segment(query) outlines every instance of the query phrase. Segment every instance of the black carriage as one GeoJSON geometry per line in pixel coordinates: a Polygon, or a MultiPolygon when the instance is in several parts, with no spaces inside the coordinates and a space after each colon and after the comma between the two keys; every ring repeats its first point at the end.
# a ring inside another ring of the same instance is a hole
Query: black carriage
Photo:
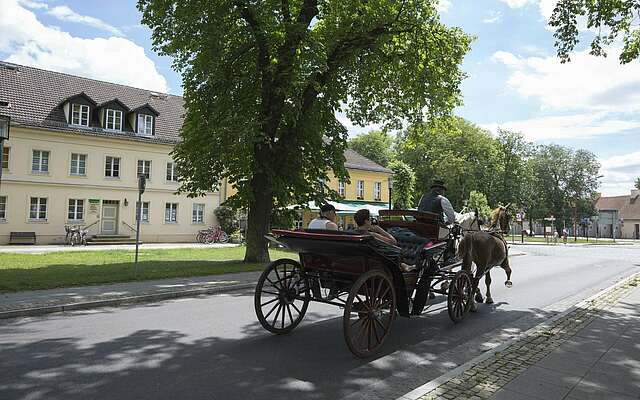
{"type": "Polygon", "coordinates": [[[280,259],[270,263],[260,277],[255,292],[255,308],[258,319],[265,329],[276,334],[287,334],[301,322],[311,301],[335,305],[344,308],[343,331],[347,346],[355,356],[364,357],[374,354],[384,343],[396,314],[405,317],[420,315],[425,308],[429,295],[435,293],[446,295],[448,312],[452,322],[462,321],[471,306],[471,280],[469,274],[462,270],[454,271],[460,262],[447,263],[449,249],[457,236],[454,231],[444,242],[437,239],[440,227],[436,214],[399,210],[382,210],[379,224],[396,238],[401,251],[399,257],[397,250],[384,245],[368,234],[337,231],[313,230],[274,230],[271,240],[299,254],[299,261],[291,259],[280,259]],[[415,270],[404,273],[400,263],[415,265],[415,270]]]}

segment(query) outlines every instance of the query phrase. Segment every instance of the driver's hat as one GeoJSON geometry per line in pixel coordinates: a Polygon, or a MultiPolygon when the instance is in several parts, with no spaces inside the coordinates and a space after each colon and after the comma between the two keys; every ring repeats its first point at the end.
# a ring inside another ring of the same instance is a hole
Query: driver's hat
{"type": "Polygon", "coordinates": [[[441,188],[445,190],[446,190],[446,185],[445,187],[444,181],[440,180],[434,180],[431,185],[430,187],[431,189],[436,188],[441,188]]]}

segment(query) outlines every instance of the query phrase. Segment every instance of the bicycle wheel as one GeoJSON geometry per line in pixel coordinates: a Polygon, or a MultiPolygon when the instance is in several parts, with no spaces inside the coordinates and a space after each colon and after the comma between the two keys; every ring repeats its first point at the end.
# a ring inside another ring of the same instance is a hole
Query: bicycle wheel
{"type": "Polygon", "coordinates": [[[218,242],[221,243],[227,243],[229,240],[229,238],[227,234],[223,231],[221,231],[218,237],[218,242]]]}

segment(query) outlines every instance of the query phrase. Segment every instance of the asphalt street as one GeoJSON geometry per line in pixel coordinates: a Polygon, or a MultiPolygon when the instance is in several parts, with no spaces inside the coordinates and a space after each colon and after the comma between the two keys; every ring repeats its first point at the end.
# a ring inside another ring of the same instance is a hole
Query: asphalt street
{"type": "Polygon", "coordinates": [[[512,258],[513,288],[504,288],[504,273],[497,269],[493,274],[493,305],[479,305],[479,311],[456,325],[449,321],[442,295],[435,299],[427,312],[417,318],[398,318],[381,353],[373,359],[363,361],[353,357],[344,344],[340,308],[312,303],[303,322],[290,335],[274,336],[263,330],[254,315],[252,292],[248,291],[150,304],[0,321],[0,399],[17,399],[297,399],[394,399],[477,355],[489,345],[532,326],[556,312],[589,296],[640,269],[640,246],[603,247],[519,246],[528,255],[512,258]]]}

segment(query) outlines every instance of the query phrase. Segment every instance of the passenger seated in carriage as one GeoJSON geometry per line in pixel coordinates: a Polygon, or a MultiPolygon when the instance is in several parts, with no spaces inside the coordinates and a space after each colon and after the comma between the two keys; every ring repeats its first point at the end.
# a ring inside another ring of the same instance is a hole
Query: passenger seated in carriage
{"type": "Polygon", "coordinates": [[[329,204],[323,204],[320,209],[320,213],[319,217],[312,220],[307,228],[309,229],[338,230],[336,209],[333,205],[329,204]]]}
{"type": "MultiPolygon", "coordinates": [[[[358,226],[357,231],[359,232],[371,234],[374,238],[381,242],[383,251],[392,258],[396,258],[400,259],[401,255],[400,248],[396,246],[397,242],[394,236],[393,236],[378,225],[372,224],[370,212],[368,209],[359,209],[354,216],[355,221],[358,226]]],[[[414,270],[416,266],[400,262],[400,267],[402,271],[407,272],[414,270]]]]}

